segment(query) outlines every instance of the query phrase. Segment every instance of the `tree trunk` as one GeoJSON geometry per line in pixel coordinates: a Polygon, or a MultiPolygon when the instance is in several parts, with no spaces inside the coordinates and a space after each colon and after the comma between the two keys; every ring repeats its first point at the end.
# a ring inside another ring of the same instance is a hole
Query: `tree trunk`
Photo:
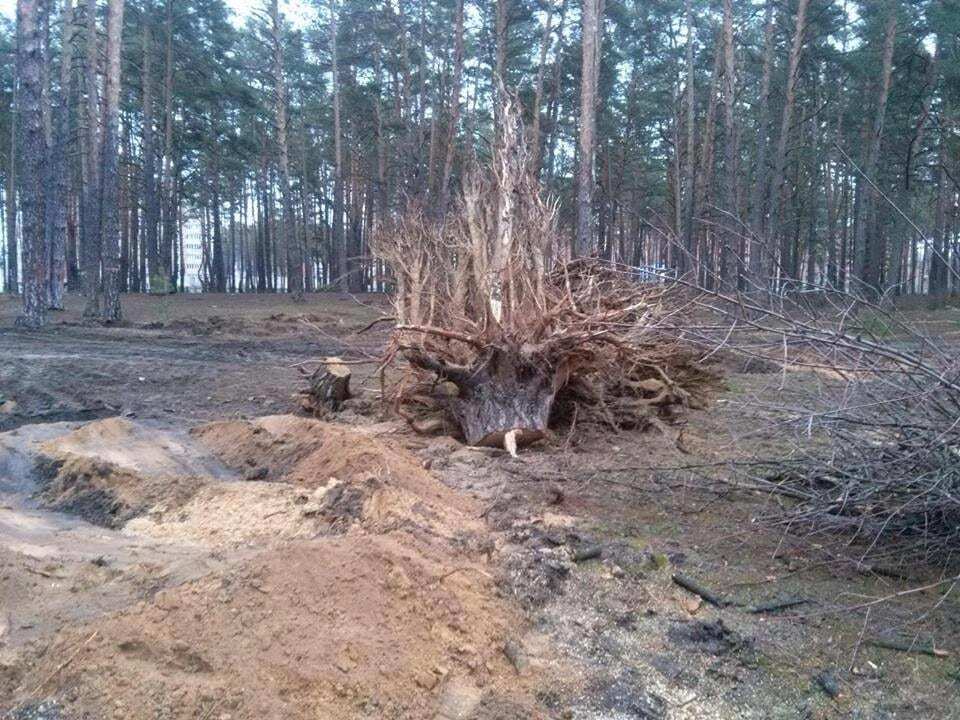
{"type": "MultiPolygon", "coordinates": [[[[798,69],[803,47],[807,10],[810,0],[798,0],[794,30],[787,70],[785,96],[780,129],[774,162],[774,168],[769,195],[770,219],[764,243],[769,254],[773,254],[774,245],[783,233],[780,224],[785,210],[786,198],[786,170],[788,142],[792,125],[796,96],[796,87],[798,76],[798,69]]],[[[765,267],[772,267],[769,262],[765,262],[765,267]]]]}
{"type": "Polygon", "coordinates": [[[18,125],[20,129],[20,147],[23,155],[20,170],[20,195],[23,236],[23,310],[16,324],[37,329],[44,324],[47,301],[48,268],[45,259],[43,193],[46,147],[42,106],[42,72],[43,61],[42,36],[37,0],[17,0],[17,28],[18,34],[17,73],[20,92],[18,107],[18,125]]]}
{"type": "Polygon", "coordinates": [[[738,154],[738,132],[734,107],[735,91],[735,61],[732,0],[723,0],[723,83],[722,88],[724,111],[724,208],[726,214],[723,220],[723,228],[720,253],[720,281],[722,289],[729,290],[734,286],[742,258],[737,256],[734,250],[739,232],[739,210],[737,201],[738,171],[737,162],[738,154]]]}
{"type": "Polygon", "coordinates": [[[468,444],[485,446],[504,447],[507,433],[515,433],[517,445],[539,440],[547,430],[555,395],[553,378],[536,365],[509,351],[499,348],[489,348],[471,368],[453,368],[416,351],[407,352],[407,358],[414,366],[437,373],[439,377],[457,386],[458,393],[450,399],[450,411],[458,423],[468,444]]]}
{"type": "Polygon", "coordinates": [[[349,291],[349,277],[347,259],[347,250],[343,230],[344,189],[340,91],[337,38],[338,30],[338,10],[336,2],[331,2],[329,40],[332,68],[333,113],[334,125],[334,163],[335,167],[334,186],[334,202],[332,224],[332,245],[338,261],[338,282],[342,290],[349,291]]]}
{"type": "Polygon", "coordinates": [[[10,106],[11,127],[10,136],[10,147],[5,188],[6,228],[6,264],[5,291],[9,294],[15,294],[19,293],[18,260],[19,254],[17,236],[17,176],[16,169],[17,161],[18,131],[17,118],[19,113],[18,106],[19,92],[15,81],[10,106]]]}
{"type": "Polygon", "coordinates": [[[456,146],[457,129],[460,115],[460,99],[462,84],[462,76],[464,57],[464,0],[457,0],[455,24],[455,43],[453,80],[450,96],[450,109],[445,144],[445,157],[441,176],[438,213],[441,218],[446,214],[450,196],[450,190],[449,186],[456,146]]]}
{"type": "MultiPolygon", "coordinates": [[[[142,54],[142,109],[143,113],[142,136],[142,164],[143,224],[141,249],[146,258],[151,280],[165,277],[170,273],[162,271],[159,237],[160,209],[157,178],[157,161],[154,125],[154,105],[152,64],[153,54],[150,7],[148,5],[143,21],[142,54]]],[[[151,284],[156,288],[156,280],[151,284]]]]}
{"type": "Polygon", "coordinates": [[[593,189],[595,116],[596,114],[600,24],[599,10],[600,0],[582,0],[582,49],[579,146],[579,160],[577,194],[577,222],[576,253],[582,257],[591,254],[593,241],[592,196],[593,189]]]}
{"type": "Polygon", "coordinates": [[[768,183],[768,176],[766,167],[770,128],[769,96],[773,62],[774,38],[773,0],[767,0],[765,6],[764,45],[760,90],[758,103],[759,127],[754,175],[750,203],[750,240],[749,261],[751,282],[764,286],[768,285],[766,255],[769,251],[765,244],[765,200],[768,183]]]}
{"type": "Polygon", "coordinates": [[[868,179],[875,183],[892,74],[892,66],[897,24],[896,5],[889,2],[882,55],[880,85],[871,132],[868,140],[863,168],[863,176],[858,183],[858,193],[860,197],[856,222],[855,251],[856,276],[870,292],[879,292],[882,267],[884,259],[884,250],[880,236],[870,231],[873,215],[876,209],[876,195],[868,179]]]}
{"type": "Polygon", "coordinates": [[[97,82],[97,69],[99,61],[99,47],[96,20],[97,0],[86,0],[86,54],[84,71],[86,98],[85,112],[86,126],[86,144],[84,176],[86,181],[83,191],[83,208],[81,228],[81,279],[86,303],[83,315],[88,318],[98,317],[100,313],[99,303],[101,248],[101,207],[99,105],[99,94],[97,82]]]}
{"type": "Polygon", "coordinates": [[[685,17],[687,36],[685,55],[686,69],[685,107],[686,111],[686,142],[685,165],[685,191],[681,196],[686,196],[686,203],[684,219],[684,241],[678,266],[681,273],[690,270],[694,262],[696,253],[694,225],[697,212],[696,201],[697,197],[696,178],[696,153],[695,130],[696,126],[694,28],[692,0],[685,0],[685,17]]]}
{"type": "Polygon", "coordinates": [[[103,186],[101,203],[103,222],[103,287],[104,303],[102,317],[105,322],[119,322],[122,318],[120,299],[120,251],[119,142],[119,104],[121,73],[121,45],[125,0],[109,0],[107,22],[105,99],[104,114],[104,138],[102,152],[102,178],[103,186]]]}
{"type": "Polygon", "coordinates": [[[164,200],[162,246],[159,253],[159,261],[157,267],[151,270],[151,292],[166,293],[176,289],[175,266],[173,260],[174,248],[177,241],[177,222],[174,197],[173,152],[173,0],[166,0],[165,15],[165,58],[164,81],[164,139],[162,173],[162,185],[164,200]]]}
{"type": "Polygon", "coordinates": [[[290,176],[287,116],[287,92],[285,74],[283,63],[283,31],[277,0],[271,0],[270,8],[271,24],[271,34],[273,45],[273,65],[275,88],[275,115],[283,213],[283,235],[282,242],[285,246],[288,260],[287,267],[287,291],[298,297],[303,297],[303,261],[302,250],[296,233],[295,210],[295,203],[292,193],[290,176]]]}
{"type": "Polygon", "coordinates": [[[67,276],[67,220],[71,175],[67,161],[70,132],[70,101],[73,75],[72,64],[75,27],[73,17],[73,0],[64,0],[61,18],[63,27],[60,78],[60,99],[53,119],[54,125],[49,178],[47,184],[50,194],[46,209],[47,217],[47,240],[50,250],[49,291],[49,308],[55,310],[64,310],[63,297],[67,276]]]}
{"type": "Polygon", "coordinates": [[[544,23],[539,54],[539,59],[534,92],[534,99],[532,111],[532,122],[530,138],[530,151],[531,155],[530,170],[535,177],[539,177],[542,152],[541,129],[541,117],[544,81],[545,77],[547,52],[551,43],[551,34],[554,9],[554,0],[549,0],[546,19],[544,23]]]}

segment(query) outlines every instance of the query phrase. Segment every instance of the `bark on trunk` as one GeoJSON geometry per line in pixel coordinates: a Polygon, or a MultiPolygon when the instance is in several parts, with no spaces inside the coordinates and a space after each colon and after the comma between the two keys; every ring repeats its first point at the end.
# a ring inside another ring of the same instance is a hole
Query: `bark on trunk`
{"type": "Polygon", "coordinates": [[[731,290],[739,273],[739,265],[740,259],[735,251],[739,229],[739,211],[737,203],[738,170],[736,161],[739,154],[737,146],[738,136],[734,106],[735,88],[735,63],[732,0],[723,0],[723,81],[722,88],[724,111],[724,202],[726,214],[724,218],[720,254],[720,277],[721,287],[725,290],[731,290]]]}
{"type": "Polygon", "coordinates": [[[85,185],[83,191],[83,216],[81,226],[81,277],[86,303],[84,317],[99,317],[100,266],[101,252],[101,212],[99,92],[97,82],[97,69],[99,61],[99,47],[96,22],[97,0],[86,0],[86,55],[84,72],[86,97],[85,113],[86,119],[85,185]]]}
{"type": "Polygon", "coordinates": [[[15,82],[10,106],[11,124],[10,147],[5,188],[6,236],[6,264],[5,291],[9,294],[17,294],[19,290],[18,263],[17,216],[17,181],[16,170],[18,138],[18,126],[17,122],[18,108],[18,95],[17,85],[15,82]]]}
{"type": "Polygon", "coordinates": [[[144,18],[142,45],[142,84],[143,92],[142,167],[143,225],[141,250],[145,257],[151,278],[164,277],[169,274],[162,271],[159,237],[160,210],[157,179],[157,163],[154,122],[153,74],[152,70],[153,50],[151,25],[152,17],[148,15],[144,18]]]}
{"type": "Polygon", "coordinates": [[[106,322],[119,322],[122,318],[120,298],[120,189],[119,166],[119,102],[121,75],[121,45],[125,0],[110,0],[108,5],[106,55],[107,61],[105,87],[104,124],[104,139],[102,151],[102,178],[103,186],[101,203],[103,222],[103,289],[104,303],[101,318],[106,322]]]}
{"type": "Polygon", "coordinates": [[[457,0],[455,26],[455,50],[453,79],[450,97],[450,109],[445,144],[445,155],[440,184],[439,203],[438,213],[442,218],[446,213],[450,196],[450,190],[449,186],[456,146],[457,127],[459,122],[460,112],[460,98],[462,86],[462,76],[464,57],[464,0],[457,0]]]}
{"type": "Polygon", "coordinates": [[[684,218],[684,241],[678,269],[682,273],[693,268],[696,253],[694,225],[697,213],[696,162],[696,148],[695,135],[696,121],[695,80],[694,27],[693,17],[692,0],[685,0],[685,11],[687,38],[685,54],[686,70],[685,106],[686,118],[686,144],[684,177],[686,188],[682,196],[687,197],[684,218]]]}
{"type": "Polygon", "coordinates": [[[50,193],[46,208],[46,240],[49,247],[50,260],[49,273],[49,309],[63,310],[63,297],[67,276],[66,238],[69,191],[69,174],[66,160],[69,141],[69,122],[70,118],[69,101],[71,96],[73,44],[74,40],[73,0],[65,0],[61,17],[63,27],[60,78],[60,99],[52,120],[54,124],[51,146],[47,187],[50,193]]]}
{"type": "Polygon", "coordinates": [[[44,324],[47,301],[47,269],[44,237],[43,210],[44,161],[46,149],[42,107],[42,43],[37,0],[18,0],[17,13],[18,46],[17,59],[17,72],[19,83],[18,124],[20,131],[19,146],[22,152],[19,177],[22,220],[23,296],[23,310],[16,324],[27,327],[38,328],[44,324]]]}
{"type": "Polygon", "coordinates": [[[577,190],[577,222],[576,253],[582,257],[591,254],[593,236],[592,227],[592,206],[595,120],[598,65],[598,43],[600,28],[599,8],[600,0],[582,0],[582,51],[580,113],[578,185],[577,190]]]}
{"type": "Polygon", "coordinates": [[[766,234],[765,199],[768,186],[767,155],[770,127],[769,96],[773,62],[774,40],[773,0],[767,0],[765,11],[764,49],[759,101],[758,105],[760,117],[756,159],[750,207],[750,224],[751,238],[749,263],[751,280],[764,288],[769,282],[767,276],[769,266],[768,259],[769,250],[765,242],[766,234]]]}
{"type": "Polygon", "coordinates": [[[287,92],[285,74],[283,63],[283,31],[277,0],[272,0],[270,7],[273,50],[273,66],[275,86],[275,118],[277,129],[277,141],[283,211],[283,241],[287,254],[287,290],[300,298],[303,293],[303,253],[296,233],[295,212],[295,201],[292,193],[290,176],[287,116],[287,92]]]}
{"type": "Polygon", "coordinates": [[[333,249],[337,262],[338,284],[343,291],[349,290],[349,279],[346,244],[343,232],[344,185],[343,174],[343,157],[341,127],[340,87],[337,40],[338,28],[338,9],[336,3],[332,1],[330,9],[330,19],[329,42],[332,66],[333,113],[334,125],[334,157],[335,167],[332,230],[332,239],[333,249]]]}
{"type": "Polygon", "coordinates": [[[157,267],[151,270],[151,292],[165,293],[175,290],[176,267],[173,261],[174,250],[177,240],[177,221],[175,209],[173,163],[173,0],[166,0],[165,15],[165,58],[164,81],[164,139],[162,173],[162,187],[164,199],[162,245],[159,253],[160,257],[157,267]]]}
{"type": "Polygon", "coordinates": [[[454,367],[437,361],[419,352],[412,351],[406,356],[413,365],[433,372],[457,386],[458,394],[450,399],[450,412],[459,424],[467,444],[502,447],[507,433],[514,433],[518,446],[540,439],[546,432],[555,396],[552,376],[514,352],[492,347],[470,368],[454,367]]]}
{"type": "Polygon", "coordinates": [[[778,142],[774,159],[774,171],[770,187],[770,201],[771,215],[765,244],[769,253],[773,254],[773,245],[783,233],[780,224],[785,211],[786,195],[786,187],[785,180],[788,142],[791,129],[796,96],[796,87],[798,76],[798,69],[803,47],[804,34],[806,26],[806,16],[809,0],[799,0],[796,15],[793,38],[788,63],[784,105],[778,142]]]}
{"type": "MultiPolygon", "coordinates": [[[[855,249],[855,261],[856,275],[869,291],[879,292],[882,267],[884,260],[884,249],[879,234],[870,233],[871,222],[876,203],[875,193],[868,181],[862,177],[858,183],[858,193],[860,197],[856,222],[855,249]]],[[[863,165],[863,175],[871,181],[875,181],[885,120],[887,101],[891,85],[893,54],[895,45],[897,18],[895,4],[890,2],[883,45],[880,84],[873,122],[863,165]]]]}

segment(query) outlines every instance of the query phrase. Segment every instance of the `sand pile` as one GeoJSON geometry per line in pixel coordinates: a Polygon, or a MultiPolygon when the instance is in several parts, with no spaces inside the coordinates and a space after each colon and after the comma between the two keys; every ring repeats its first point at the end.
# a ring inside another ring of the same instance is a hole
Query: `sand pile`
{"type": "Polygon", "coordinates": [[[473,501],[450,489],[427,471],[413,454],[382,434],[385,429],[375,426],[352,428],[289,415],[265,417],[252,421],[231,421],[208,424],[193,430],[193,436],[225,464],[247,477],[264,478],[292,485],[302,491],[303,513],[312,513],[322,521],[326,532],[345,532],[360,526],[368,532],[382,532],[402,528],[416,528],[449,538],[480,530],[479,509],[473,501]]]}
{"type": "Polygon", "coordinates": [[[188,500],[200,487],[212,479],[229,475],[225,467],[186,436],[137,424],[124,418],[110,418],[89,423],[74,431],[41,444],[36,462],[41,484],[40,500],[48,508],[76,514],[93,523],[115,528],[160,504],[166,507],[178,507],[188,500]]]}
{"type": "Polygon", "coordinates": [[[441,546],[417,541],[407,533],[372,536],[358,534],[295,542],[235,567],[227,576],[212,576],[162,593],[124,612],[61,634],[30,673],[39,679],[53,673],[64,658],[77,655],[56,681],[69,710],[82,709],[94,717],[195,719],[208,717],[257,720],[268,718],[338,720],[342,718],[537,718],[527,684],[503,654],[504,645],[520,622],[495,591],[486,568],[441,546]]]}
{"type": "MultiPolygon", "coordinates": [[[[538,672],[526,665],[522,675],[503,650],[524,632],[522,619],[497,588],[485,532],[473,501],[447,488],[382,428],[351,429],[302,418],[282,416],[201,426],[185,437],[144,436],[145,429],[126,421],[93,423],[43,447],[44,459],[58,469],[45,490],[61,499],[109,494],[128,518],[121,532],[131,543],[162,540],[165,546],[189,548],[227,563],[183,584],[161,585],[134,605],[65,627],[27,660],[12,702],[56,700],[64,717],[262,720],[266,718],[344,720],[351,718],[517,720],[538,717],[534,686],[538,672]],[[226,480],[199,473],[202,465],[233,468],[226,480]]],[[[156,566],[149,573],[163,578],[167,570],[156,566]]]]}

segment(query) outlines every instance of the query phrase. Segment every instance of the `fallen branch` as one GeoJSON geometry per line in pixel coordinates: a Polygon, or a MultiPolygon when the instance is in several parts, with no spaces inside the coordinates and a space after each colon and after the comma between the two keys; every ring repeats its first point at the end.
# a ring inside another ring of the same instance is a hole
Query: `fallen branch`
{"type": "Polygon", "coordinates": [[[890,639],[879,638],[868,640],[867,644],[882,648],[901,652],[926,655],[938,658],[946,658],[950,656],[950,653],[944,650],[936,648],[932,643],[918,643],[914,641],[908,641],[896,639],[890,639]]]}
{"type": "Polygon", "coordinates": [[[677,573],[672,576],[673,582],[682,588],[700,597],[705,601],[719,608],[733,604],[723,599],[718,595],[695,580],[683,574],[677,573]]]}

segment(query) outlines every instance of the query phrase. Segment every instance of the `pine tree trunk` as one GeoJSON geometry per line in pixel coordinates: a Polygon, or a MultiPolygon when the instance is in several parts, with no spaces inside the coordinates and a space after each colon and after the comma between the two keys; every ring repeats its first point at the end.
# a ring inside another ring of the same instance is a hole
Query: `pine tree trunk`
{"type": "Polygon", "coordinates": [[[162,170],[162,188],[164,199],[162,244],[160,248],[158,265],[151,269],[151,292],[165,293],[176,289],[176,266],[174,262],[174,249],[177,243],[177,221],[175,209],[175,184],[173,162],[173,122],[173,0],[166,0],[165,13],[164,110],[164,140],[162,170]]]}
{"type": "Polygon", "coordinates": [[[11,122],[10,147],[5,188],[6,236],[6,247],[7,253],[5,265],[6,272],[5,283],[5,291],[9,294],[15,294],[19,293],[18,260],[19,254],[17,236],[17,176],[16,171],[18,143],[18,100],[19,94],[16,83],[14,83],[10,111],[11,122]]]}
{"type": "Polygon", "coordinates": [[[723,83],[722,87],[724,111],[724,209],[726,213],[724,217],[720,254],[720,281],[723,289],[728,290],[734,287],[736,277],[741,274],[739,265],[743,253],[735,254],[739,230],[739,211],[737,199],[738,173],[737,159],[739,155],[738,144],[738,131],[734,106],[736,82],[735,77],[735,61],[732,0],[723,0],[723,83]]]}
{"type": "Polygon", "coordinates": [[[49,308],[55,310],[64,310],[63,298],[67,277],[67,220],[71,174],[68,168],[67,161],[70,132],[70,112],[69,103],[72,85],[72,64],[75,29],[73,14],[73,0],[64,0],[61,21],[63,26],[60,77],[60,100],[53,116],[54,125],[49,178],[47,185],[50,193],[46,209],[47,219],[47,240],[50,250],[49,289],[49,308]]]}
{"type": "Polygon", "coordinates": [[[457,0],[455,23],[455,36],[454,69],[450,100],[449,116],[445,141],[445,157],[441,176],[438,209],[439,216],[443,217],[446,213],[449,204],[450,192],[449,186],[456,146],[456,136],[460,113],[460,98],[462,86],[462,76],[464,57],[464,0],[457,0]]]}
{"type": "Polygon", "coordinates": [[[287,117],[287,94],[285,74],[283,63],[283,31],[277,0],[272,0],[270,5],[271,31],[273,46],[273,68],[275,87],[275,114],[282,200],[283,204],[283,219],[282,223],[283,235],[281,242],[285,247],[287,254],[287,291],[299,297],[303,295],[303,253],[296,233],[295,204],[292,192],[290,174],[287,117]]]}
{"type": "Polygon", "coordinates": [[[683,221],[684,225],[683,235],[684,241],[678,264],[679,271],[683,273],[692,269],[698,270],[694,265],[696,253],[694,225],[697,214],[696,159],[696,144],[695,135],[696,121],[694,28],[692,0],[685,0],[685,17],[687,36],[685,53],[686,71],[685,105],[686,119],[686,144],[684,178],[685,191],[679,195],[686,198],[683,221]]]}
{"type": "Polygon", "coordinates": [[[166,277],[169,273],[161,270],[162,266],[159,239],[160,207],[157,180],[157,162],[154,123],[153,65],[152,16],[149,12],[153,7],[148,7],[143,18],[142,59],[142,110],[143,114],[142,135],[142,189],[143,203],[141,241],[141,250],[146,259],[151,279],[166,277]]]}
{"type": "Polygon", "coordinates": [[[591,255],[593,242],[593,223],[592,200],[594,177],[594,143],[599,55],[598,43],[600,33],[599,0],[582,0],[582,45],[578,179],[577,190],[577,220],[576,253],[581,256],[591,255]]]}
{"type": "Polygon", "coordinates": [[[551,43],[551,36],[554,7],[554,0],[549,0],[546,17],[541,38],[537,73],[534,91],[534,99],[532,111],[532,121],[530,137],[530,150],[531,154],[530,169],[535,177],[539,177],[542,152],[541,127],[541,117],[547,53],[551,43]]]}
{"type": "Polygon", "coordinates": [[[347,251],[343,223],[344,201],[343,156],[342,142],[341,119],[340,84],[338,56],[338,10],[336,2],[331,2],[330,13],[329,45],[332,65],[332,75],[334,134],[334,163],[335,167],[332,230],[332,239],[333,251],[337,260],[338,284],[343,291],[349,290],[349,279],[347,251]]]}
{"type": "Polygon", "coordinates": [[[26,327],[37,328],[44,325],[47,300],[48,268],[46,263],[43,202],[44,164],[46,149],[42,104],[43,62],[42,34],[37,0],[18,0],[17,9],[18,48],[17,57],[17,73],[20,92],[18,106],[19,146],[22,152],[20,171],[20,196],[23,236],[23,310],[16,324],[26,327]]]}
{"type": "Polygon", "coordinates": [[[770,129],[769,97],[772,72],[774,48],[774,33],[773,0],[768,0],[765,4],[764,37],[764,46],[759,97],[757,105],[759,118],[755,167],[749,207],[750,217],[749,223],[750,237],[749,262],[751,282],[763,286],[768,285],[766,256],[769,251],[765,244],[765,200],[768,184],[767,157],[770,129]]]}
{"type": "Polygon", "coordinates": [[[102,152],[102,180],[103,186],[101,203],[103,223],[103,286],[104,304],[101,316],[105,322],[119,322],[122,318],[120,299],[120,222],[119,131],[119,102],[121,75],[121,47],[124,7],[124,0],[109,0],[107,22],[105,99],[104,112],[104,138],[102,152]]]}
{"type": "MultiPolygon", "coordinates": [[[[781,225],[787,199],[786,172],[788,143],[791,132],[795,106],[799,64],[803,48],[806,23],[806,14],[810,0],[798,0],[794,31],[788,63],[784,104],[778,141],[774,158],[774,167],[769,194],[770,219],[764,243],[769,255],[772,256],[777,243],[784,245],[785,234],[781,225]]],[[[763,264],[768,268],[772,268],[771,257],[763,264]]]]}
{"type": "Polygon", "coordinates": [[[880,86],[871,132],[868,141],[862,170],[865,178],[861,177],[858,188],[860,199],[857,216],[855,245],[856,253],[856,276],[870,292],[879,292],[881,275],[885,252],[880,234],[870,231],[876,209],[876,195],[868,179],[875,183],[892,74],[892,65],[897,25],[896,5],[890,2],[883,44],[880,86]]]}
{"type": "Polygon", "coordinates": [[[83,315],[88,318],[99,317],[100,268],[101,258],[101,211],[99,94],[97,80],[97,70],[99,62],[99,47],[96,22],[97,0],[86,0],[86,54],[84,71],[86,99],[85,108],[86,138],[83,197],[83,209],[81,227],[81,279],[86,303],[83,315]]]}

